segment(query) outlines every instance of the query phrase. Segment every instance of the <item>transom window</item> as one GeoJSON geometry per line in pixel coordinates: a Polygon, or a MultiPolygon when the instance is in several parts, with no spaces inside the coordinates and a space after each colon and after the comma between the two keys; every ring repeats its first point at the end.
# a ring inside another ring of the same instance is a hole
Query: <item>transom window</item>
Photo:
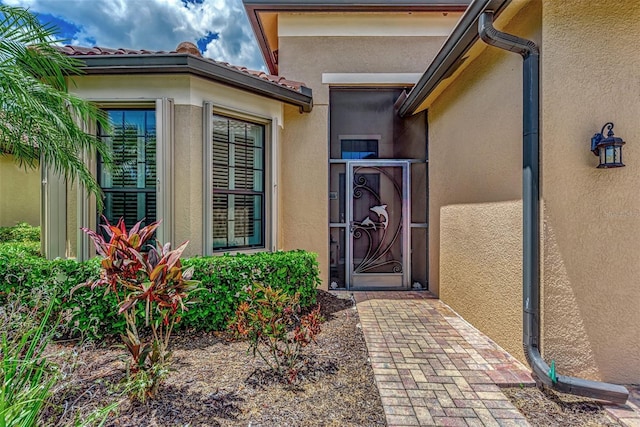
{"type": "MultiPolygon", "coordinates": [[[[155,109],[108,109],[107,113],[112,127],[112,134],[103,133],[103,129],[98,128],[98,136],[106,143],[113,153],[114,168],[112,172],[105,169],[101,157],[98,162],[98,181],[105,195],[103,215],[113,224],[123,217],[128,228],[132,226],[138,221],[144,218],[147,225],[157,219],[156,196],[156,116],[155,109]]],[[[104,223],[101,215],[97,223],[104,223]]]]}
{"type": "Polygon", "coordinates": [[[378,159],[378,145],[379,141],[376,139],[341,139],[341,159],[378,159]]]}
{"type": "Polygon", "coordinates": [[[265,242],[265,149],[264,144],[265,126],[236,119],[214,114],[212,128],[213,159],[212,163],[213,211],[213,250],[220,250],[265,247],[265,242]]]}

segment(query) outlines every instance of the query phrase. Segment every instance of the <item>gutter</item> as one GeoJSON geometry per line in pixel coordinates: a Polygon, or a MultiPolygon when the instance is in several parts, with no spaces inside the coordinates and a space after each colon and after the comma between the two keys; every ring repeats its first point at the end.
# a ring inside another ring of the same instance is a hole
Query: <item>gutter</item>
{"type": "Polygon", "coordinates": [[[478,34],[486,44],[519,54],[523,57],[523,215],[523,345],[526,358],[538,380],[547,387],[563,392],[623,404],[627,401],[629,392],[624,386],[555,374],[555,363],[551,369],[541,356],[539,348],[540,331],[539,327],[540,305],[539,297],[540,291],[540,280],[539,273],[540,257],[539,162],[539,50],[534,42],[496,30],[493,26],[494,13],[486,10],[478,18],[478,34]]]}
{"type": "Polygon", "coordinates": [[[398,110],[399,117],[404,117],[414,114],[430,93],[445,79],[454,73],[457,68],[466,60],[465,55],[474,44],[480,39],[476,29],[479,15],[486,10],[492,10],[497,18],[512,0],[477,0],[472,2],[426,71],[411,91],[398,110]]]}
{"type": "Polygon", "coordinates": [[[151,55],[79,55],[72,56],[86,64],[82,69],[86,75],[133,74],[192,74],[233,87],[293,105],[299,107],[301,112],[311,112],[313,105],[312,89],[302,86],[299,91],[231,68],[223,65],[187,54],[155,54],[151,55]]]}

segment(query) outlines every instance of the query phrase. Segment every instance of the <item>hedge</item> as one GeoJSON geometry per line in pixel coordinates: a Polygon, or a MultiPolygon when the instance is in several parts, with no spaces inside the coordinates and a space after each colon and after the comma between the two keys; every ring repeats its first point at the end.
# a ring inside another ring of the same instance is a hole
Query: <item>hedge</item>
{"type": "MultiPolygon", "coordinates": [[[[105,294],[100,288],[92,291],[87,287],[81,287],[70,293],[77,285],[99,275],[99,258],[80,263],[73,260],[47,260],[34,255],[33,243],[0,243],[0,304],[6,304],[9,298],[20,298],[25,304],[34,304],[41,296],[55,300],[54,312],[61,317],[62,325],[59,334],[66,337],[79,337],[97,339],[124,331],[124,322],[117,312],[115,295],[111,293],[105,294]]],[[[184,315],[178,327],[209,331],[224,329],[228,320],[241,300],[246,296],[245,290],[255,282],[261,282],[283,290],[289,294],[300,293],[302,306],[315,304],[316,289],[320,282],[318,266],[315,254],[303,251],[230,255],[184,259],[185,267],[194,266],[194,279],[202,280],[201,290],[194,294],[195,302],[184,315]]]]}
{"type": "Polygon", "coordinates": [[[34,227],[26,223],[19,223],[11,227],[0,227],[0,243],[9,242],[31,242],[40,244],[40,234],[41,232],[40,227],[34,227]]]}

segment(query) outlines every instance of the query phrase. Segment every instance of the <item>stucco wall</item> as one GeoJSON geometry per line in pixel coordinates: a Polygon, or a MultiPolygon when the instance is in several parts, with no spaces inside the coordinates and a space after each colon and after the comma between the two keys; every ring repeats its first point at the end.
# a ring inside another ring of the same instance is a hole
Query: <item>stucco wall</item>
{"type": "Polygon", "coordinates": [[[279,73],[289,79],[303,81],[305,85],[313,89],[314,105],[327,105],[329,100],[329,85],[322,84],[322,73],[423,73],[444,41],[446,37],[328,37],[279,37],[279,73]]]}
{"type": "Polygon", "coordinates": [[[328,110],[326,106],[315,106],[312,112],[304,115],[300,114],[297,108],[285,106],[285,126],[282,133],[283,139],[279,148],[282,161],[279,184],[280,211],[281,225],[278,240],[280,248],[285,250],[304,249],[317,253],[323,281],[322,288],[327,289],[329,267],[328,260],[328,199],[327,132],[328,110]]]}
{"type": "MultiPolygon", "coordinates": [[[[519,56],[490,47],[464,71],[429,108],[429,147],[430,289],[465,318],[518,358],[524,360],[521,344],[522,328],[522,207],[521,203],[522,185],[522,60],[519,56]]],[[[540,3],[524,8],[504,30],[539,41],[540,3]]]]}
{"type": "Polygon", "coordinates": [[[640,35],[640,3],[635,0],[608,1],[604,0],[567,0],[563,1],[543,0],[542,110],[544,234],[543,274],[544,286],[544,355],[549,360],[556,360],[560,372],[609,381],[628,383],[640,383],[640,200],[639,193],[640,183],[640,82],[639,78],[640,58],[636,48],[640,35]],[[589,152],[590,137],[608,121],[614,121],[616,135],[627,141],[624,151],[625,168],[609,170],[595,168],[598,159],[589,152]]]}
{"type": "Polygon", "coordinates": [[[194,255],[203,253],[203,188],[204,184],[203,171],[203,116],[202,107],[187,105],[175,105],[175,143],[173,168],[174,190],[174,215],[175,223],[173,232],[175,244],[180,244],[186,240],[190,242],[185,252],[186,256],[194,255]]]}
{"type": "Polygon", "coordinates": [[[279,243],[283,249],[304,248],[318,253],[323,281],[323,288],[327,289],[329,265],[328,205],[329,185],[328,181],[329,137],[329,93],[330,85],[322,83],[322,73],[423,73],[443,42],[445,37],[308,37],[288,36],[279,38],[279,72],[290,79],[302,81],[313,90],[314,108],[311,114],[300,114],[296,108],[285,107],[285,124],[281,149],[283,164],[279,193],[282,202],[281,209],[282,226],[279,243]]]}
{"type": "Polygon", "coordinates": [[[40,225],[40,173],[39,169],[30,169],[26,170],[15,163],[12,156],[8,156],[0,155],[0,227],[12,226],[19,222],[25,222],[35,226],[40,225]]]}

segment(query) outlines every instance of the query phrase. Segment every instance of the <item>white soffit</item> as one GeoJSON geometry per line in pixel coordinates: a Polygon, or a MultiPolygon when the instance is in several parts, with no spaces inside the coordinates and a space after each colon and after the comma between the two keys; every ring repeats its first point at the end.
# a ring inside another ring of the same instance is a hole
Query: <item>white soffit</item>
{"type": "Polygon", "coordinates": [[[278,22],[278,37],[311,36],[411,36],[434,36],[445,37],[449,35],[463,13],[448,13],[415,13],[411,14],[405,13],[390,14],[372,13],[365,14],[345,13],[310,13],[306,14],[284,13],[279,15],[278,22]]]}
{"type": "Polygon", "coordinates": [[[413,85],[419,80],[422,75],[421,73],[322,73],[322,83],[332,85],[399,85],[413,85]]]}

